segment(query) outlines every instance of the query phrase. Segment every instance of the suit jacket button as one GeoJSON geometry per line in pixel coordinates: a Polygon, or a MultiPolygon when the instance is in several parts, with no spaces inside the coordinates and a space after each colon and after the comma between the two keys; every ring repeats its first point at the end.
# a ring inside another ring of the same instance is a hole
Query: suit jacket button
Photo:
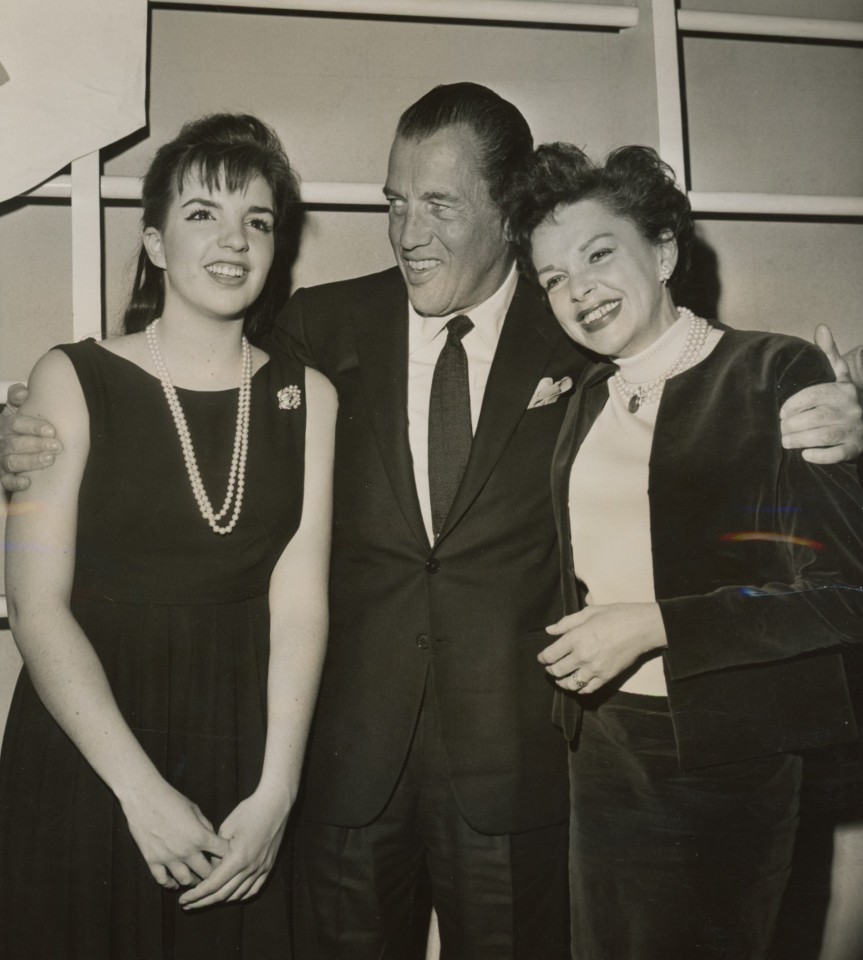
{"type": "Polygon", "coordinates": [[[426,569],[428,573],[432,574],[436,574],[440,569],[441,564],[439,560],[435,558],[431,558],[426,563],[426,569]]]}
{"type": "Polygon", "coordinates": [[[428,636],[425,634],[419,634],[416,638],[416,646],[421,649],[427,649],[429,645],[428,642],[428,636]]]}

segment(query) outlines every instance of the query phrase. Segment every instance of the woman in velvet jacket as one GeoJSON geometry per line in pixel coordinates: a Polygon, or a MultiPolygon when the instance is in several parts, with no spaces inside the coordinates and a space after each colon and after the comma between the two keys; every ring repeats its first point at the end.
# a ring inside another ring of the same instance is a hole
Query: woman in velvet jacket
{"type": "Polygon", "coordinates": [[[558,688],[555,712],[571,744],[573,956],[579,960],[693,960],[697,958],[752,959],[765,957],[790,867],[798,816],[802,749],[853,740],[857,735],[841,649],[863,641],[863,494],[852,466],[818,466],[781,447],[778,411],[786,397],[805,386],[834,378],[822,353],[794,337],[731,329],[674,307],[668,285],[686,270],[693,231],[690,203],[674,183],[673,173],[649,147],[622,147],[597,166],[575,147],[554,143],[540,148],[511,201],[510,232],[524,269],[539,281],[564,332],[598,356],[576,385],[554,457],[552,484],[561,550],[566,615],[548,631],[556,638],[539,656],[558,688]]]}

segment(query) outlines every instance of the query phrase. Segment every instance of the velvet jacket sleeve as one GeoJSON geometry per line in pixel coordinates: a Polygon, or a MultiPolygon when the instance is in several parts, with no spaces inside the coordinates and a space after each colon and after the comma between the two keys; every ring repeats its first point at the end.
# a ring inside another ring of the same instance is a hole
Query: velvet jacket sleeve
{"type": "MultiPolygon", "coordinates": [[[[779,437],[779,408],[786,398],[804,386],[832,378],[822,353],[802,342],[783,337],[748,338],[736,333],[745,345],[735,352],[735,369],[717,362],[718,377],[710,404],[715,415],[693,432],[727,463],[728,480],[713,483],[714,520],[702,525],[701,547],[712,551],[713,589],[669,596],[658,581],[657,594],[669,641],[665,656],[669,677],[675,681],[729,668],[767,664],[847,644],[863,642],[863,495],[851,464],[823,466],[806,462],[798,451],[783,451],[779,437]],[[727,375],[735,371],[741,389],[729,396],[727,375]],[[745,569],[752,578],[733,577],[745,569]],[[736,497],[738,514],[728,507],[736,497]]],[[[655,447],[651,470],[651,502],[655,507],[659,554],[677,566],[667,555],[673,546],[662,542],[661,519],[666,509],[660,501],[662,481],[654,472],[655,447]]],[[[654,562],[660,579],[668,564],[654,562]]],[[[688,449],[693,462],[699,458],[698,447],[688,449]]]]}

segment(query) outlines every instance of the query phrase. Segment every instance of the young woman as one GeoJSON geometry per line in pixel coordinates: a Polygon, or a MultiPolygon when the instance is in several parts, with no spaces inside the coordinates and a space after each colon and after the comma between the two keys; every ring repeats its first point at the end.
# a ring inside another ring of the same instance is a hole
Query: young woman
{"type": "Polygon", "coordinates": [[[675,307],[668,286],[685,271],[693,230],[690,206],[668,167],[647,147],[623,147],[597,165],[570,144],[541,146],[512,203],[510,226],[523,265],[544,288],[555,316],[569,337],[606,360],[587,368],[573,394],[554,458],[552,486],[560,540],[566,616],[548,630],[556,638],[539,656],[559,687],[558,714],[571,745],[571,877],[573,956],[579,959],[754,960],[765,956],[789,870],[797,823],[802,749],[854,738],[854,721],[840,649],[863,640],[863,493],[851,465],[818,466],[781,447],[778,409],[790,394],[833,377],[821,352],[792,337],[729,329],[675,307]]]}
{"type": "Polygon", "coordinates": [[[58,347],[41,358],[32,374],[26,408],[54,424],[67,454],[13,498],[7,526],[7,587],[10,623],[25,664],[11,707],[0,764],[0,955],[9,960],[47,959],[284,957],[288,934],[288,901],[282,871],[273,869],[295,793],[324,650],[335,398],[324,377],[289,360],[269,358],[244,336],[268,310],[268,276],[299,191],[277,135],[251,115],[214,115],[186,125],[177,138],[158,151],[143,185],[143,244],[124,337],[58,347]]]}

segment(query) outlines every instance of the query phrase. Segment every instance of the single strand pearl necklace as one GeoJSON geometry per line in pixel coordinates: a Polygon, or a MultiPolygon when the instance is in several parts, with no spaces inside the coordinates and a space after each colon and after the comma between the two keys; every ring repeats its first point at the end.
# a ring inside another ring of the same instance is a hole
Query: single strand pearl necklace
{"type": "Polygon", "coordinates": [[[156,328],[161,318],[157,318],[146,327],[146,336],[152,359],[163,389],[179,438],[192,491],[202,516],[217,535],[230,534],[237,524],[243,498],[249,431],[252,370],[252,353],[246,337],[242,336],[242,368],[235,436],[227,492],[221,509],[216,514],[206,493],[198,466],[190,433],[178,396],[158,347],[156,336],[156,328]],[[230,521],[224,525],[218,525],[230,509],[233,500],[233,509],[230,521]]]}
{"type": "Polygon", "coordinates": [[[613,382],[624,400],[628,401],[627,408],[630,413],[636,413],[641,405],[656,402],[662,393],[665,382],[672,377],[695,364],[698,360],[707,338],[709,327],[707,321],[693,314],[688,308],[678,307],[678,314],[688,319],[689,324],[686,340],[682,349],[676,360],[660,377],[642,384],[632,384],[625,380],[618,369],[614,374],[613,382]]]}

